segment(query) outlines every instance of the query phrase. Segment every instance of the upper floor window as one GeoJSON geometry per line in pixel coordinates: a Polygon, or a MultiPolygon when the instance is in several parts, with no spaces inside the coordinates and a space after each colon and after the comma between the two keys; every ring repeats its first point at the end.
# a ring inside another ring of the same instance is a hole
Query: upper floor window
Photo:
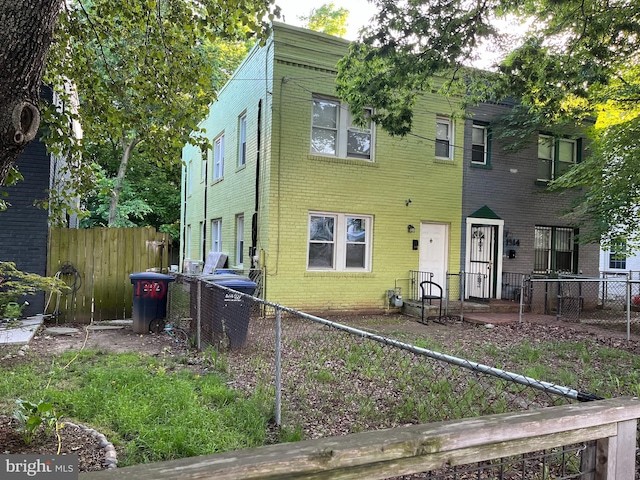
{"type": "Polygon", "coordinates": [[[221,223],[222,223],[221,219],[215,219],[211,221],[211,240],[212,244],[211,247],[211,251],[216,252],[222,252],[222,234],[221,223]]]}
{"type": "Polygon", "coordinates": [[[214,140],[213,151],[213,174],[212,181],[220,180],[223,176],[224,160],[224,133],[214,140]]]}
{"type": "MultiPolygon", "coordinates": [[[[371,120],[361,127],[354,124],[352,117],[346,104],[342,104],[337,100],[326,98],[314,97],[313,102],[311,144],[311,152],[315,154],[335,156],[342,158],[355,158],[372,160],[373,132],[371,120]]],[[[367,108],[366,114],[369,118],[373,110],[367,108]]]]}
{"type": "Polygon", "coordinates": [[[610,247],[609,258],[609,268],[614,269],[626,269],[626,241],[620,240],[612,243],[610,247]]]}
{"type": "Polygon", "coordinates": [[[360,271],[370,271],[371,257],[372,230],[373,217],[357,215],[329,213],[310,213],[309,221],[308,270],[360,271]]]}
{"type": "Polygon", "coordinates": [[[473,164],[480,165],[489,165],[489,142],[488,127],[483,125],[473,124],[472,129],[472,156],[471,160],[473,164]]]}
{"type": "Polygon", "coordinates": [[[567,227],[557,227],[535,226],[534,251],[534,272],[539,273],[547,273],[551,272],[564,273],[575,273],[577,269],[577,262],[575,244],[575,232],[573,228],[567,227]]]}
{"type": "Polygon", "coordinates": [[[435,152],[435,156],[438,158],[453,159],[453,125],[450,119],[442,117],[436,117],[436,131],[435,152]]]}
{"type": "Polygon", "coordinates": [[[538,168],[537,179],[540,181],[549,181],[558,178],[578,162],[578,153],[579,141],[568,139],[555,139],[548,135],[539,135],[538,144],[538,168]]]}
{"type": "Polygon", "coordinates": [[[247,128],[247,118],[246,114],[242,114],[239,119],[238,140],[238,167],[244,166],[246,163],[246,154],[247,140],[246,136],[247,128]]]}

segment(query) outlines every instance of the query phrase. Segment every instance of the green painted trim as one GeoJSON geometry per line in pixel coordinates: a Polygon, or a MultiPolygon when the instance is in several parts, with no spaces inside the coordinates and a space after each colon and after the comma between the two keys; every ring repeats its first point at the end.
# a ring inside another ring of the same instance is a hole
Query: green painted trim
{"type": "Polygon", "coordinates": [[[469,218],[495,219],[502,220],[502,218],[495,213],[491,208],[485,205],[469,216],[469,218]]]}

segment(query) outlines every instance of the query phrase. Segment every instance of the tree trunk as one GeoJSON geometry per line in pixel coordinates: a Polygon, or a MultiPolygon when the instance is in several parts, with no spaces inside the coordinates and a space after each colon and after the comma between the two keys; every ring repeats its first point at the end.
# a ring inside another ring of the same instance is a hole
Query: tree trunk
{"type": "Polygon", "coordinates": [[[3,36],[0,46],[0,185],[4,185],[7,175],[18,156],[36,135],[40,120],[38,106],[41,83],[45,64],[45,57],[51,43],[53,31],[63,0],[0,0],[0,30],[3,36]]]}
{"type": "Polygon", "coordinates": [[[127,168],[129,159],[133,150],[141,140],[136,137],[127,145],[126,140],[123,136],[122,143],[123,153],[119,169],[111,196],[108,222],[108,226],[110,227],[114,226],[117,214],[117,209],[119,198],[127,168]]]}

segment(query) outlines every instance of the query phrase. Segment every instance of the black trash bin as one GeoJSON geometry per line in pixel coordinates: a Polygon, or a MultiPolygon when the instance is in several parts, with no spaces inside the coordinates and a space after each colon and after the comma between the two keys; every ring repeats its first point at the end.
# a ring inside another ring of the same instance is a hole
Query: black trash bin
{"type": "Polygon", "coordinates": [[[152,330],[157,333],[164,328],[164,320],[166,315],[168,284],[175,280],[173,276],[152,272],[141,272],[130,274],[130,279],[133,286],[133,329],[134,333],[148,333],[152,330]]]}
{"type": "MultiPolygon", "coordinates": [[[[203,323],[203,330],[206,335],[206,329],[212,329],[213,340],[225,345],[228,341],[228,347],[232,349],[242,348],[246,342],[249,324],[252,299],[222,289],[212,288],[213,305],[212,320],[210,324],[203,323]]],[[[248,277],[229,272],[211,274],[201,277],[201,279],[249,295],[253,295],[258,285],[248,277]]]]}

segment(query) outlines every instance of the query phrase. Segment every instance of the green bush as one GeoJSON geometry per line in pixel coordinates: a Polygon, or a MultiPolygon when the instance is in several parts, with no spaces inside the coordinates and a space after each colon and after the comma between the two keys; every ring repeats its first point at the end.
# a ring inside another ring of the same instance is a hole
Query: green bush
{"type": "MultiPolygon", "coordinates": [[[[56,293],[67,291],[69,288],[64,281],[58,278],[50,277],[44,277],[37,274],[23,272],[17,269],[15,263],[11,262],[0,261],[0,318],[15,317],[16,309],[16,305],[19,298],[26,295],[32,295],[39,291],[50,291],[56,293]]],[[[25,305],[18,304],[20,313],[25,305]]]]}

